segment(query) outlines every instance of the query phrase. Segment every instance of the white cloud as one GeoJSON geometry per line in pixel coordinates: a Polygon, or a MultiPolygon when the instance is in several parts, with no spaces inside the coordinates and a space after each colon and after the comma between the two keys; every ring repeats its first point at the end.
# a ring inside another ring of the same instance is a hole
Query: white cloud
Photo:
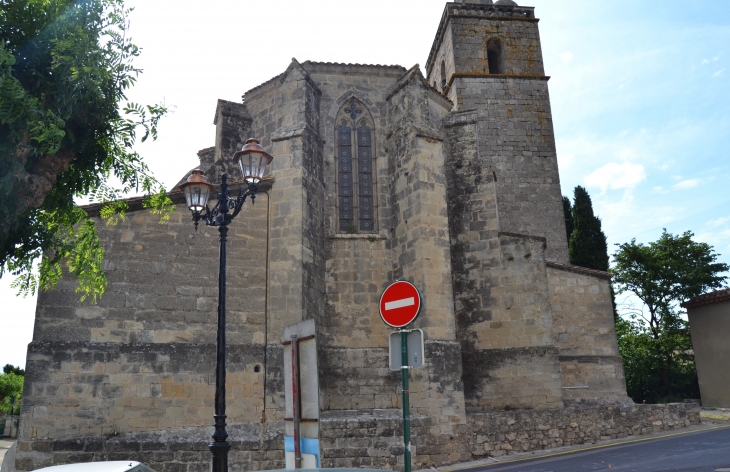
{"type": "Polygon", "coordinates": [[[583,179],[587,187],[597,187],[601,188],[602,193],[609,189],[631,189],[646,179],[646,173],[643,165],[626,162],[619,164],[615,162],[611,162],[594,171],[583,179]]]}
{"type": "Polygon", "coordinates": [[[573,57],[573,53],[570,51],[566,51],[562,53],[561,52],[560,56],[564,62],[566,62],[570,61],[573,57]]]}
{"type": "Polygon", "coordinates": [[[664,194],[668,193],[668,190],[661,186],[656,186],[652,189],[655,193],[664,194]]]}
{"type": "Polygon", "coordinates": [[[717,71],[713,74],[713,77],[720,77],[723,73],[725,70],[725,68],[723,68],[717,71]]]}
{"type": "Polygon", "coordinates": [[[730,223],[730,217],[721,217],[714,220],[707,222],[707,225],[715,227],[717,226],[721,226],[727,223],[730,223]]]}
{"type": "Polygon", "coordinates": [[[697,179],[689,179],[678,182],[677,184],[673,185],[673,188],[678,189],[684,190],[693,188],[699,185],[700,181],[697,179]]]}

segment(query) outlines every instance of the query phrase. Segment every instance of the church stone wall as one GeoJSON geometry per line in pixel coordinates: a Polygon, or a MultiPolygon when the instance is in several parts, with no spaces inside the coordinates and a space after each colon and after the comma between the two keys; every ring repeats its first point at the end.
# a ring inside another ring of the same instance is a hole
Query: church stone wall
{"type": "MultiPolygon", "coordinates": [[[[213,408],[218,265],[218,231],[203,225],[195,232],[186,207],[180,204],[165,225],[147,211],[132,211],[115,227],[96,220],[105,253],[105,269],[109,284],[107,292],[97,305],[79,302],[70,280],[60,281],[56,291],[40,293],[33,342],[29,345],[22,427],[17,466],[18,470],[32,470],[39,467],[86,457],[82,452],[115,452],[101,444],[99,449],[66,449],[68,440],[84,442],[86,438],[114,437],[191,428],[198,433],[182,442],[205,442],[210,434],[213,408]]],[[[261,194],[255,207],[249,201],[229,233],[227,320],[228,357],[227,393],[229,422],[241,424],[261,421],[264,391],[265,273],[254,268],[266,266],[266,195],[261,194]]],[[[278,358],[270,358],[268,374],[274,385],[281,371],[276,367],[278,358]]]]}
{"type": "Polygon", "coordinates": [[[450,153],[453,157],[446,169],[449,182],[449,211],[456,317],[463,358],[465,400],[468,411],[508,408],[553,408],[562,406],[558,353],[554,346],[551,311],[548,295],[544,261],[545,239],[500,232],[502,214],[499,208],[495,175],[489,163],[480,157],[477,134],[479,123],[477,113],[467,111],[454,115],[447,125],[450,153]]]}
{"type": "Polygon", "coordinates": [[[453,434],[458,425],[464,423],[463,391],[460,368],[460,347],[456,339],[456,330],[451,279],[451,259],[449,239],[448,214],[446,206],[447,184],[445,168],[447,158],[443,144],[444,136],[441,122],[449,109],[438,108],[439,103],[429,99],[430,89],[418,71],[410,71],[387,96],[390,135],[387,142],[393,183],[391,187],[392,211],[394,279],[404,277],[414,282],[422,291],[424,310],[413,326],[424,330],[424,338],[432,342],[429,359],[423,368],[414,372],[411,388],[413,395],[413,411],[428,416],[438,415],[449,419],[434,436],[434,440],[453,434]]]}
{"type": "Polygon", "coordinates": [[[567,402],[616,400],[627,403],[623,363],[618,351],[609,279],[608,274],[572,266],[550,263],[547,268],[549,281],[550,298],[553,311],[553,328],[556,344],[560,354],[561,379],[564,387],[581,387],[579,388],[565,388],[563,394],[567,402]]]}
{"type": "MultiPolygon", "coordinates": [[[[257,137],[275,159],[255,205],[250,200],[230,227],[228,246],[228,358],[227,397],[232,471],[281,468],[285,414],[283,328],[305,320],[315,320],[318,353],[320,442],[323,466],[402,467],[401,373],[388,370],[388,330],[376,309],[383,287],[400,276],[420,287],[425,308],[413,326],[424,330],[426,365],[410,372],[414,468],[440,466],[481,457],[647,431],[648,424],[674,427],[694,421],[689,407],[660,410],[629,408],[615,340],[607,274],[569,266],[548,92],[533,9],[480,2],[448,4],[428,64],[428,82],[416,67],[352,65],[293,61],[284,73],[245,93],[243,103],[219,101],[216,111],[216,146],[198,153],[210,182],[219,182],[224,171],[235,181],[238,167],[227,159],[248,137],[257,137]],[[337,113],[354,99],[365,108],[373,120],[376,227],[374,233],[342,234],[338,227],[335,132],[337,113]],[[486,74],[486,41],[496,34],[504,43],[506,75],[486,74]],[[440,89],[440,57],[447,63],[447,90],[440,89]],[[585,384],[589,389],[564,389],[585,384]]],[[[218,232],[203,225],[195,232],[183,204],[164,226],[138,204],[118,226],[98,226],[106,252],[105,266],[110,286],[98,305],[80,304],[72,282],[62,281],[55,291],[40,294],[34,341],[30,347],[17,464],[20,471],[77,460],[138,459],[163,472],[208,470],[209,456],[206,446],[212,429],[218,266],[218,232]]]]}
{"type": "Polygon", "coordinates": [[[481,110],[478,115],[479,154],[495,173],[497,199],[500,216],[500,227],[502,231],[545,237],[547,241],[546,258],[560,262],[567,262],[567,241],[563,222],[562,197],[559,178],[547,84],[544,80],[531,79],[463,78],[454,82],[461,99],[461,106],[466,109],[476,108],[481,110]]]}

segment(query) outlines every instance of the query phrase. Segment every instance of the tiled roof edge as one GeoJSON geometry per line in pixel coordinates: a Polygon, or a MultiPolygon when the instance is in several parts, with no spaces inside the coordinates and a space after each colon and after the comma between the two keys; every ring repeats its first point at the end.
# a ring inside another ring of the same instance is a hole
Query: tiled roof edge
{"type": "Polygon", "coordinates": [[[730,301],[730,288],[727,288],[707,293],[691,299],[681,304],[682,308],[688,308],[711,304],[718,303],[726,301],[730,301]]]}
{"type": "Polygon", "coordinates": [[[403,71],[407,70],[404,66],[400,65],[369,64],[351,63],[328,62],[314,61],[307,60],[302,63],[302,67],[307,64],[316,65],[338,66],[353,67],[367,67],[386,68],[390,68],[399,69],[403,71]]]}

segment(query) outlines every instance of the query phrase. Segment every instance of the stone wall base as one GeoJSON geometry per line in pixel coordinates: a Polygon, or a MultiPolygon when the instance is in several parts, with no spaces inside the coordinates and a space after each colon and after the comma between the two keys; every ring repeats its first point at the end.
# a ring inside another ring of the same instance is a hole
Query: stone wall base
{"type": "MultiPolygon", "coordinates": [[[[520,410],[468,413],[466,423],[450,425],[446,434],[442,428],[443,418],[433,418],[417,415],[411,415],[413,470],[481,459],[486,457],[575,445],[677,429],[700,424],[700,405],[691,403],[658,405],[598,405],[546,410],[520,410]]],[[[153,433],[138,433],[113,436],[55,440],[21,440],[18,444],[16,467],[18,471],[34,470],[41,467],[66,463],[113,460],[138,460],[161,472],[207,472],[210,467],[210,453],[207,447],[212,428],[192,428],[153,433]]],[[[401,470],[403,457],[402,417],[399,409],[381,410],[346,410],[323,412],[320,419],[322,467],[360,467],[401,470]]],[[[231,425],[228,429],[232,448],[228,458],[231,472],[284,468],[282,422],[269,422],[265,424],[231,425]]]]}
{"type": "Polygon", "coordinates": [[[658,405],[610,405],[586,407],[574,407],[550,410],[518,410],[468,414],[468,422],[472,431],[471,452],[474,460],[492,456],[500,456],[508,454],[575,445],[671,430],[700,424],[700,406],[696,404],[675,403],[658,405]]]}
{"type": "MultiPolygon", "coordinates": [[[[130,460],[142,462],[158,472],[209,472],[211,465],[211,454],[208,448],[213,430],[212,426],[208,428],[190,428],[149,433],[129,433],[103,437],[99,436],[59,440],[43,439],[18,441],[15,466],[17,471],[29,471],[48,466],[79,462],[130,460]]],[[[264,424],[228,425],[227,430],[232,447],[229,453],[229,471],[234,472],[283,468],[284,462],[283,439],[283,421],[264,424]]]]}

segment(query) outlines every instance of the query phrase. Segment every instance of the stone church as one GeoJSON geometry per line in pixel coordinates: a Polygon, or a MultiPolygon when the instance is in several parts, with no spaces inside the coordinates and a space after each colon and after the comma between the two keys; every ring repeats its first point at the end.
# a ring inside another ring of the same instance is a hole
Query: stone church
{"type": "MultiPolygon", "coordinates": [[[[288,420],[285,391],[285,328],[307,320],[314,327],[315,365],[307,364],[309,377],[317,380],[317,395],[305,421],[317,440],[319,465],[402,469],[401,374],[388,369],[388,329],[378,314],[379,295],[390,282],[403,277],[421,288],[424,309],[414,325],[425,333],[425,367],[411,371],[412,443],[414,469],[684,426],[698,421],[698,412],[682,405],[635,405],[627,398],[622,363],[617,349],[608,273],[569,265],[550,102],[535,11],[509,0],[464,0],[446,4],[423,74],[419,67],[293,61],[283,73],[244,93],[242,103],[219,100],[215,112],[215,146],[199,151],[200,168],[215,185],[224,171],[234,180],[237,170],[229,159],[249,137],[258,138],[274,160],[254,206],[248,202],[230,228],[228,247],[227,397],[231,471],[284,468],[284,434],[288,420]]],[[[178,209],[166,225],[132,198],[126,220],[116,226],[98,225],[106,253],[107,292],[97,305],[79,302],[72,280],[39,295],[33,340],[28,349],[27,373],[16,470],[91,460],[140,460],[160,472],[209,470],[213,407],[219,234],[213,227],[194,229],[180,189],[169,192],[178,209]]]]}

